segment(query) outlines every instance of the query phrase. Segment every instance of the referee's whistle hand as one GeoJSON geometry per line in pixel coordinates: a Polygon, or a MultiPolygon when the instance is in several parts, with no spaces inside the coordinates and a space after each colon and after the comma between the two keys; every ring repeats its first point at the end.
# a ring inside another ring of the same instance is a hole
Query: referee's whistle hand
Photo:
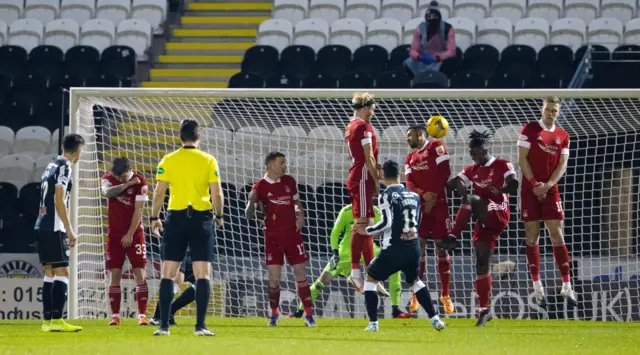
{"type": "Polygon", "coordinates": [[[159,220],[155,220],[151,222],[151,229],[153,233],[154,234],[158,236],[163,232],[163,226],[161,221],[159,220]]]}

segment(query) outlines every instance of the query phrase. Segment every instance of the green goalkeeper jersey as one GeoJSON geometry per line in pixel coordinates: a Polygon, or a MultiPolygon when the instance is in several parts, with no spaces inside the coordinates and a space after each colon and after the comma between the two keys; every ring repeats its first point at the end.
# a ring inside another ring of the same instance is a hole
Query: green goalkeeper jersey
{"type": "MultiPolygon", "coordinates": [[[[351,227],[355,222],[352,212],[352,205],[350,204],[342,208],[334,224],[331,234],[331,250],[338,250],[340,254],[349,253],[350,249],[350,242],[352,235],[351,227]]],[[[378,207],[374,206],[375,217],[374,218],[374,223],[378,223],[381,218],[381,213],[378,207]]]]}

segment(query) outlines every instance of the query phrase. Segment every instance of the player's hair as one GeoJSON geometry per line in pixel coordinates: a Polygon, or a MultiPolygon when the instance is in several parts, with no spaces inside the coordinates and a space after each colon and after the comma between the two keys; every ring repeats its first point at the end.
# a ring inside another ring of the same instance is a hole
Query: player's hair
{"type": "Polygon", "coordinates": [[[375,103],[373,99],[374,95],[366,92],[362,93],[358,92],[355,92],[353,96],[352,102],[354,110],[356,110],[360,109],[364,107],[369,107],[374,105],[375,103]]]}
{"type": "Polygon", "coordinates": [[[426,133],[426,126],[422,125],[414,125],[408,128],[409,131],[417,132],[421,132],[426,133]]]}
{"type": "Polygon", "coordinates": [[[125,157],[117,157],[113,160],[111,172],[116,176],[120,176],[126,172],[130,171],[131,169],[130,161],[125,157]]]}
{"type": "Polygon", "coordinates": [[[197,121],[190,119],[182,120],[179,131],[180,133],[180,138],[182,142],[191,142],[196,141],[199,137],[199,125],[197,121]]]}
{"type": "Polygon", "coordinates": [[[470,143],[469,141],[469,147],[472,148],[478,148],[485,147],[490,143],[491,135],[488,131],[478,132],[480,131],[474,130],[469,134],[470,143]]]}
{"type": "Polygon", "coordinates": [[[62,145],[64,153],[74,153],[85,144],[84,138],[80,135],[75,133],[71,133],[64,136],[62,141],[62,145]]]}
{"type": "Polygon", "coordinates": [[[388,160],[383,163],[382,168],[384,174],[384,178],[387,179],[395,179],[399,177],[400,173],[400,167],[398,163],[392,160],[388,160]]]}
{"type": "Polygon", "coordinates": [[[270,163],[276,159],[280,157],[285,158],[285,154],[275,151],[267,154],[264,161],[265,166],[266,166],[270,163]]]}
{"type": "Polygon", "coordinates": [[[561,104],[560,98],[556,96],[549,96],[544,99],[544,103],[549,104],[561,104]]]}

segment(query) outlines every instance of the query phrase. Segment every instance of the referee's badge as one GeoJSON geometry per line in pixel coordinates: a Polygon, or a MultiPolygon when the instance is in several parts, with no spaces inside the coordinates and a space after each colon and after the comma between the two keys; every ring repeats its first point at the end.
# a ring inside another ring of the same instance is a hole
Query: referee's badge
{"type": "Polygon", "coordinates": [[[157,174],[163,174],[165,172],[163,168],[161,167],[159,167],[157,171],[157,174]]]}

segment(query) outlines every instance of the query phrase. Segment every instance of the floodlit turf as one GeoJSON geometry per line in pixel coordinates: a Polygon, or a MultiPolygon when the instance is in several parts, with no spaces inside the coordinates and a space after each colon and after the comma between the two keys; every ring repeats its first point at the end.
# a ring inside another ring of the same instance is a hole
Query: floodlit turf
{"type": "Polygon", "coordinates": [[[304,328],[302,319],[282,320],[278,328],[266,328],[267,319],[243,318],[209,319],[209,329],[217,333],[215,338],[196,338],[193,334],[194,319],[178,318],[180,326],[172,327],[170,337],[153,337],[152,333],[157,327],[138,327],[133,319],[124,319],[120,327],[107,327],[108,320],[75,321],[71,323],[84,326],[84,331],[77,333],[40,333],[38,321],[0,321],[0,354],[54,354],[58,355],[87,354],[125,355],[134,354],[171,354],[175,355],[198,354],[282,354],[304,355],[309,354],[353,355],[360,354],[435,354],[448,355],[485,354],[534,355],[640,354],[640,324],[605,322],[494,320],[486,328],[474,328],[472,320],[449,320],[449,327],[440,333],[430,327],[426,319],[396,320],[380,320],[380,333],[365,333],[366,320],[317,319],[318,328],[304,328]]]}

